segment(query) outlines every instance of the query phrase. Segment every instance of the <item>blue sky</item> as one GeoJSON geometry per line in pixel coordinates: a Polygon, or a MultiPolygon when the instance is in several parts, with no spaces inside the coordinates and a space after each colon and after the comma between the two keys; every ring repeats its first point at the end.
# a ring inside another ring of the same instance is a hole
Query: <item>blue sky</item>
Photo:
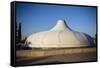
{"type": "Polygon", "coordinates": [[[28,4],[24,3],[16,3],[16,19],[17,25],[20,21],[22,24],[22,34],[27,36],[34,32],[44,31],[49,30],[53,27],[55,26],[57,20],[62,19],[64,19],[69,27],[73,30],[80,32],[83,32],[91,36],[94,36],[96,33],[96,8],[94,7],[85,7],[75,6],[71,6],[65,5],[67,6],[56,5],[36,4],[26,3],[28,4]]]}

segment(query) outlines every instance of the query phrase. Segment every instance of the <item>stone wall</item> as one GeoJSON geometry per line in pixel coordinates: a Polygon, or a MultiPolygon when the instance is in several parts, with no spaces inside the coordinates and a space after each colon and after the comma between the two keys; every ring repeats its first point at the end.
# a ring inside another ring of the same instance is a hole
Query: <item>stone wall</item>
{"type": "Polygon", "coordinates": [[[25,58],[29,57],[27,58],[38,57],[44,57],[48,56],[57,55],[69,54],[82,53],[86,53],[93,52],[94,53],[95,52],[96,54],[96,48],[68,48],[70,49],[66,48],[64,49],[45,49],[47,50],[43,49],[38,50],[40,49],[35,50],[37,49],[33,50],[35,49],[29,50],[24,50],[16,51],[16,57],[18,58],[22,57],[25,58]]]}

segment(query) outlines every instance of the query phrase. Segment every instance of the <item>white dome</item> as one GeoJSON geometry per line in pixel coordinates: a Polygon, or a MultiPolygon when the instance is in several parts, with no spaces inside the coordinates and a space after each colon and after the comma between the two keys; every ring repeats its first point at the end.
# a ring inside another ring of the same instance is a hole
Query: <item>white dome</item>
{"type": "Polygon", "coordinates": [[[26,42],[27,43],[29,47],[38,48],[56,48],[71,47],[85,47],[93,45],[92,44],[92,39],[89,35],[79,32],[74,31],[72,30],[66,25],[64,20],[58,20],[58,21],[55,27],[54,26],[51,30],[47,31],[44,31],[31,34],[27,39],[26,42]]]}

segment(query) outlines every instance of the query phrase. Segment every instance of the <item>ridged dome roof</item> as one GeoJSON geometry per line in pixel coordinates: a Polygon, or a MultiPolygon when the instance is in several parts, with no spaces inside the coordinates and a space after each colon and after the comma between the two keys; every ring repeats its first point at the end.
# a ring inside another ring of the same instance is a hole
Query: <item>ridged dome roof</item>
{"type": "Polygon", "coordinates": [[[48,31],[44,31],[31,34],[27,39],[26,42],[27,43],[29,47],[38,48],[56,48],[71,47],[83,47],[92,46],[92,39],[89,35],[79,32],[78,32],[71,30],[65,22],[64,20],[58,20],[56,25],[51,29],[48,31]]]}

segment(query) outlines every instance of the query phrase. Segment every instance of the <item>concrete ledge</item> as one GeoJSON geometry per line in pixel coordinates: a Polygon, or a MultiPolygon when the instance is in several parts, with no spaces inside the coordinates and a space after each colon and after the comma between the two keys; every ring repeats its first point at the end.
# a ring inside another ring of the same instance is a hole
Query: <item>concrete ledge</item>
{"type": "Polygon", "coordinates": [[[66,48],[62,49],[45,49],[47,50],[43,49],[39,49],[35,50],[37,49],[28,50],[24,50],[16,51],[16,57],[19,58],[29,58],[42,57],[51,56],[58,55],[62,55],[65,54],[63,55],[68,54],[73,54],[77,53],[75,54],[80,53],[88,53],[86,52],[90,53],[88,52],[92,53],[90,52],[95,53],[96,53],[96,48],[71,48],[67,49],[69,48],[66,48]]]}

